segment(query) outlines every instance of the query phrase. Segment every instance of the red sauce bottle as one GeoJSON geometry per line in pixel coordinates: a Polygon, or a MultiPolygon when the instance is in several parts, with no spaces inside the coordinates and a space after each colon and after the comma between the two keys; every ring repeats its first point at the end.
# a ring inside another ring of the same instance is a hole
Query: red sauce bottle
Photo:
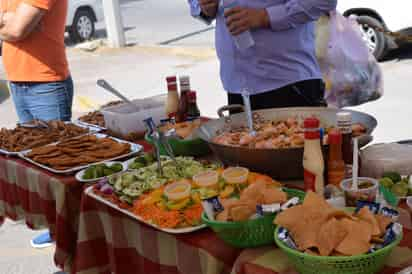
{"type": "Polygon", "coordinates": [[[327,167],[328,165],[328,173],[327,180],[328,178],[328,183],[338,187],[340,187],[340,183],[345,179],[345,163],[343,159],[342,152],[342,135],[339,130],[333,130],[328,134],[329,148],[329,157],[327,167]]]}

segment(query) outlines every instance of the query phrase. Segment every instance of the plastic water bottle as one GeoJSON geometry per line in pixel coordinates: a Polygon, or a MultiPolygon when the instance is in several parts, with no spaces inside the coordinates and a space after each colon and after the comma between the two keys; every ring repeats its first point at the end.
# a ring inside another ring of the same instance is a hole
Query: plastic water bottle
{"type": "MultiPolygon", "coordinates": [[[[248,30],[238,35],[234,36],[233,37],[236,47],[240,50],[245,50],[255,45],[255,42],[250,31],[248,30]]],[[[239,5],[237,0],[223,0],[223,5],[224,11],[226,11],[239,5]]]]}

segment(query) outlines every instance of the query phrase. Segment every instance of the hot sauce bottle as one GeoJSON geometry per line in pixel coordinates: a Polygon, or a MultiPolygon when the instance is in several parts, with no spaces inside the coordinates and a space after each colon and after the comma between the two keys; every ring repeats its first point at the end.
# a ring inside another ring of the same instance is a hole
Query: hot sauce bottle
{"type": "Polygon", "coordinates": [[[180,98],[177,116],[176,115],[176,120],[179,124],[180,123],[185,121],[187,117],[188,107],[188,94],[190,91],[190,78],[187,76],[182,76],[179,78],[180,86],[180,98]]]}
{"type": "Polygon", "coordinates": [[[349,112],[338,112],[337,115],[337,126],[342,135],[342,146],[343,158],[345,165],[345,178],[352,178],[353,155],[352,134],[352,114],[349,112]]]}
{"type": "Polygon", "coordinates": [[[340,183],[345,179],[345,163],[342,156],[342,135],[339,130],[333,130],[328,133],[329,149],[328,169],[327,174],[328,172],[327,180],[328,178],[328,183],[338,187],[340,187],[340,183]]]}
{"type": "Polygon", "coordinates": [[[191,120],[196,119],[200,117],[200,111],[197,104],[197,96],[195,91],[192,91],[188,93],[188,107],[187,118],[191,120]]]}
{"type": "Polygon", "coordinates": [[[320,141],[320,132],[319,128],[320,124],[319,120],[315,118],[309,118],[304,121],[305,134],[304,151],[303,161],[304,175],[304,185],[305,191],[313,191],[322,196],[324,196],[324,172],[325,166],[320,141]]]}

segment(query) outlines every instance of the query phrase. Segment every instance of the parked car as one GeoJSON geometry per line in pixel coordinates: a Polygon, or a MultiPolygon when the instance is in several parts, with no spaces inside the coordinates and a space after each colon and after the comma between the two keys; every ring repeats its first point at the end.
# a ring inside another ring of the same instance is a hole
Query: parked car
{"type": "MultiPolygon", "coordinates": [[[[66,22],[66,30],[69,34],[72,41],[77,42],[82,42],[90,39],[94,36],[95,32],[95,23],[104,20],[102,0],[69,0],[68,12],[66,22]]],[[[0,39],[0,57],[2,54],[2,42],[0,39]]]]}
{"type": "Polygon", "coordinates": [[[397,32],[407,32],[408,30],[412,30],[412,19],[411,15],[412,5],[412,1],[398,0],[393,0],[389,2],[385,1],[369,0],[343,0],[338,2],[338,9],[343,15],[347,16],[354,15],[358,16],[358,21],[361,25],[361,29],[363,37],[369,49],[375,56],[378,60],[383,58],[389,49],[397,48],[399,46],[399,42],[385,34],[376,30],[375,27],[381,28],[388,31],[397,32]]]}
{"type": "Polygon", "coordinates": [[[95,30],[95,23],[104,20],[102,0],[69,0],[69,4],[67,17],[66,24],[66,29],[69,34],[70,38],[75,42],[82,42],[90,39],[94,36],[95,30]]]}

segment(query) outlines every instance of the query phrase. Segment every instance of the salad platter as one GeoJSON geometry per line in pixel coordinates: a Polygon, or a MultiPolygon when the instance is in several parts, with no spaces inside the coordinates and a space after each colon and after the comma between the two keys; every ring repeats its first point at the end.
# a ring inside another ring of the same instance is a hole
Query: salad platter
{"type": "Polygon", "coordinates": [[[159,172],[157,162],[150,162],[154,158],[145,154],[132,160],[129,164],[139,163],[140,168],[117,174],[99,182],[87,190],[88,195],[136,219],[160,230],[170,233],[188,233],[203,228],[202,215],[204,208],[204,201],[214,197],[224,200],[237,199],[242,199],[241,193],[247,190],[250,185],[266,184],[270,187],[280,188],[280,184],[268,176],[251,172],[247,168],[233,167],[224,169],[217,164],[197,161],[190,157],[176,157],[175,160],[166,156],[160,156],[163,173],[159,172]]]}

